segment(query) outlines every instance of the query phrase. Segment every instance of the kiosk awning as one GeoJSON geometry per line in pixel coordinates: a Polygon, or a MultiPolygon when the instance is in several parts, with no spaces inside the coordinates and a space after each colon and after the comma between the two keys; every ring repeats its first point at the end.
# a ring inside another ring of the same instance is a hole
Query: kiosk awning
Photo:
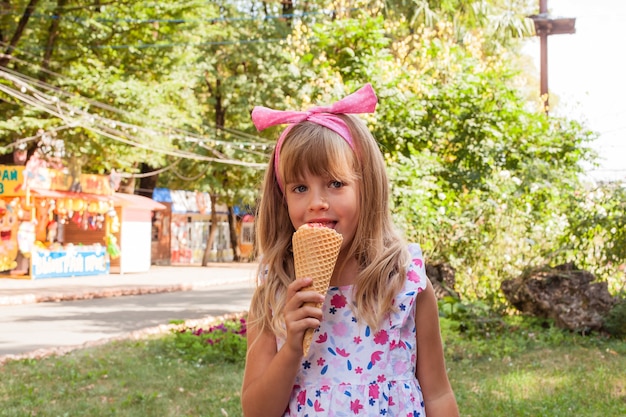
{"type": "Polygon", "coordinates": [[[143,209],[153,211],[166,209],[166,206],[146,197],[138,195],[121,193],[117,193],[108,196],[103,195],[66,191],[33,188],[29,190],[34,196],[39,197],[58,199],[63,198],[70,198],[86,200],[86,201],[107,202],[112,201],[115,206],[143,209]]]}

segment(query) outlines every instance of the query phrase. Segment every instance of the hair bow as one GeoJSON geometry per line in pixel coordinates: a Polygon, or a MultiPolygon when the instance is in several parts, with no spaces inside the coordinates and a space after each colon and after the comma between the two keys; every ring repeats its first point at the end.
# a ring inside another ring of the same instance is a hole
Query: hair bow
{"type": "Polygon", "coordinates": [[[353,93],[328,106],[318,106],[305,111],[280,111],[257,105],[253,110],[251,116],[255,127],[260,131],[272,126],[283,124],[290,124],[281,134],[276,144],[274,161],[275,175],[280,188],[283,188],[277,173],[280,151],[286,135],[294,125],[303,121],[310,121],[335,131],[355,150],[354,142],[349,129],[343,120],[335,115],[340,114],[353,114],[374,113],[377,103],[377,98],[372,86],[368,83],[353,93]]]}

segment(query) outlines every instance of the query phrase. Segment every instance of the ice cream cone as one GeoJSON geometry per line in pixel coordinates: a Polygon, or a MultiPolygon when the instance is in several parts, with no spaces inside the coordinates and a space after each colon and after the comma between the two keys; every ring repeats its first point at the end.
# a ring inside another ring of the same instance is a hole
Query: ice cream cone
{"type": "MultiPolygon", "coordinates": [[[[323,295],[327,293],[330,282],[343,238],[341,234],[320,224],[304,224],[294,234],[292,238],[296,278],[312,277],[313,283],[302,290],[313,290],[323,295]]],[[[303,344],[304,355],[307,355],[313,337],[314,329],[308,328],[305,333],[303,344]]],[[[308,303],[321,308],[322,304],[308,303]]]]}

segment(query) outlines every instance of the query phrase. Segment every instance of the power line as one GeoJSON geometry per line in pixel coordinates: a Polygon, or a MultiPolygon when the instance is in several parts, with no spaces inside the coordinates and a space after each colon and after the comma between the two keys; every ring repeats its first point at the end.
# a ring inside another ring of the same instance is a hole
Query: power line
{"type": "MultiPolygon", "coordinates": [[[[275,15],[266,15],[264,16],[258,15],[247,17],[229,17],[219,16],[221,17],[192,19],[178,18],[167,19],[153,18],[145,19],[125,18],[100,18],[102,17],[90,18],[73,16],[65,14],[56,15],[52,14],[48,15],[44,14],[30,14],[29,17],[50,20],[67,20],[73,22],[87,22],[94,21],[100,23],[119,23],[150,24],[159,23],[170,24],[193,23],[206,23],[213,24],[223,22],[252,21],[260,21],[303,18],[311,16],[325,16],[332,17],[336,11],[332,10],[323,10],[316,12],[305,12],[275,15]]],[[[16,13],[0,13],[0,15],[23,15],[17,11],[16,13]]],[[[356,9],[348,9],[352,11],[356,9]]]]}
{"type": "MultiPolygon", "coordinates": [[[[274,145],[272,143],[263,140],[263,138],[233,129],[222,127],[213,129],[223,131],[237,138],[246,139],[246,141],[221,141],[217,139],[198,135],[179,128],[173,128],[170,126],[161,125],[169,134],[175,136],[171,139],[184,139],[187,141],[204,141],[218,145],[227,146],[231,146],[242,149],[242,145],[244,148],[263,149],[274,145]]],[[[78,95],[66,91],[60,88],[8,68],[2,68],[1,70],[11,74],[25,83],[35,84],[37,86],[75,100],[78,95]]],[[[92,99],[79,95],[80,98],[85,101],[91,106],[97,107],[130,118],[134,117],[126,111],[92,99]]],[[[47,73],[63,80],[73,81],[64,75],[43,68],[36,64],[16,58],[17,61],[46,71],[47,73]]],[[[139,129],[139,125],[128,125],[134,126],[139,129]]]]}
{"type": "MultiPolygon", "coordinates": [[[[198,42],[157,43],[149,44],[129,44],[107,45],[90,45],[89,49],[112,49],[114,50],[129,49],[167,48],[193,46],[197,47],[208,46],[221,46],[240,45],[262,43],[279,43],[286,40],[286,38],[278,38],[274,39],[255,39],[233,40],[220,41],[198,42]]],[[[29,48],[26,50],[35,51],[41,51],[50,50],[55,48],[58,50],[74,50],[83,49],[83,47],[79,45],[72,46],[66,45],[51,47],[35,47],[29,48]]]]}
{"type": "MultiPolygon", "coordinates": [[[[196,160],[257,168],[264,168],[266,163],[255,163],[229,159],[215,158],[174,149],[160,149],[151,144],[143,143],[140,139],[126,131],[122,131],[117,128],[118,124],[124,125],[124,123],[100,117],[78,109],[74,109],[54,96],[50,96],[22,82],[1,69],[0,76],[8,80],[21,84],[20,91],[16,90],[4,84],[0,84],[0,90],[16,99],[54,116],[62,120],[71,127],[80,127],[111,139],[139,148],[177,157],[196,160]],[[29,90],[31,94],[26,94],[29,90]]],[[[125,125],[148,131],[155,135],[161,135],[163,133],[132,125],[125,125]]]]}

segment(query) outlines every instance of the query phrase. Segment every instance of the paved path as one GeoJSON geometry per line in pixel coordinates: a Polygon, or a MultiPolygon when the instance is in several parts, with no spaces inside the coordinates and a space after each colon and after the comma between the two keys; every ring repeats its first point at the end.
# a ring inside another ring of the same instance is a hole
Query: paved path
{"type": "Polygon", "coordinates": [[[149,272],[132,274],[34,280],[0,279],[0,364],[8,359],[35,358],[68,352],[72,350],[118,339],[142,337],[147,334],[168,331],[171,327],[170,320],[187,320],[190,324],[212,321],[215,317],[231,313],[240,313],[247,310],[254,286],[256,271],[256,264],[213,264],[207,267],[173,266],[169,267],[153,266],[149,272]]]}
{"type": "Polygon", "coordinates": [[[57,301],[65,301],[108,297],[124,295],[137,295],[155,293],[192,290],[212,287],[218,285],[241,282],[254,283],[257,265],[253,263],[213,263],[206,267],[194,266],[152,266],[148,272],[79,277],[40,279],[35,280],[4,278],[0,278],[0,311],[3,306],[31,303],[57,301]]]}

